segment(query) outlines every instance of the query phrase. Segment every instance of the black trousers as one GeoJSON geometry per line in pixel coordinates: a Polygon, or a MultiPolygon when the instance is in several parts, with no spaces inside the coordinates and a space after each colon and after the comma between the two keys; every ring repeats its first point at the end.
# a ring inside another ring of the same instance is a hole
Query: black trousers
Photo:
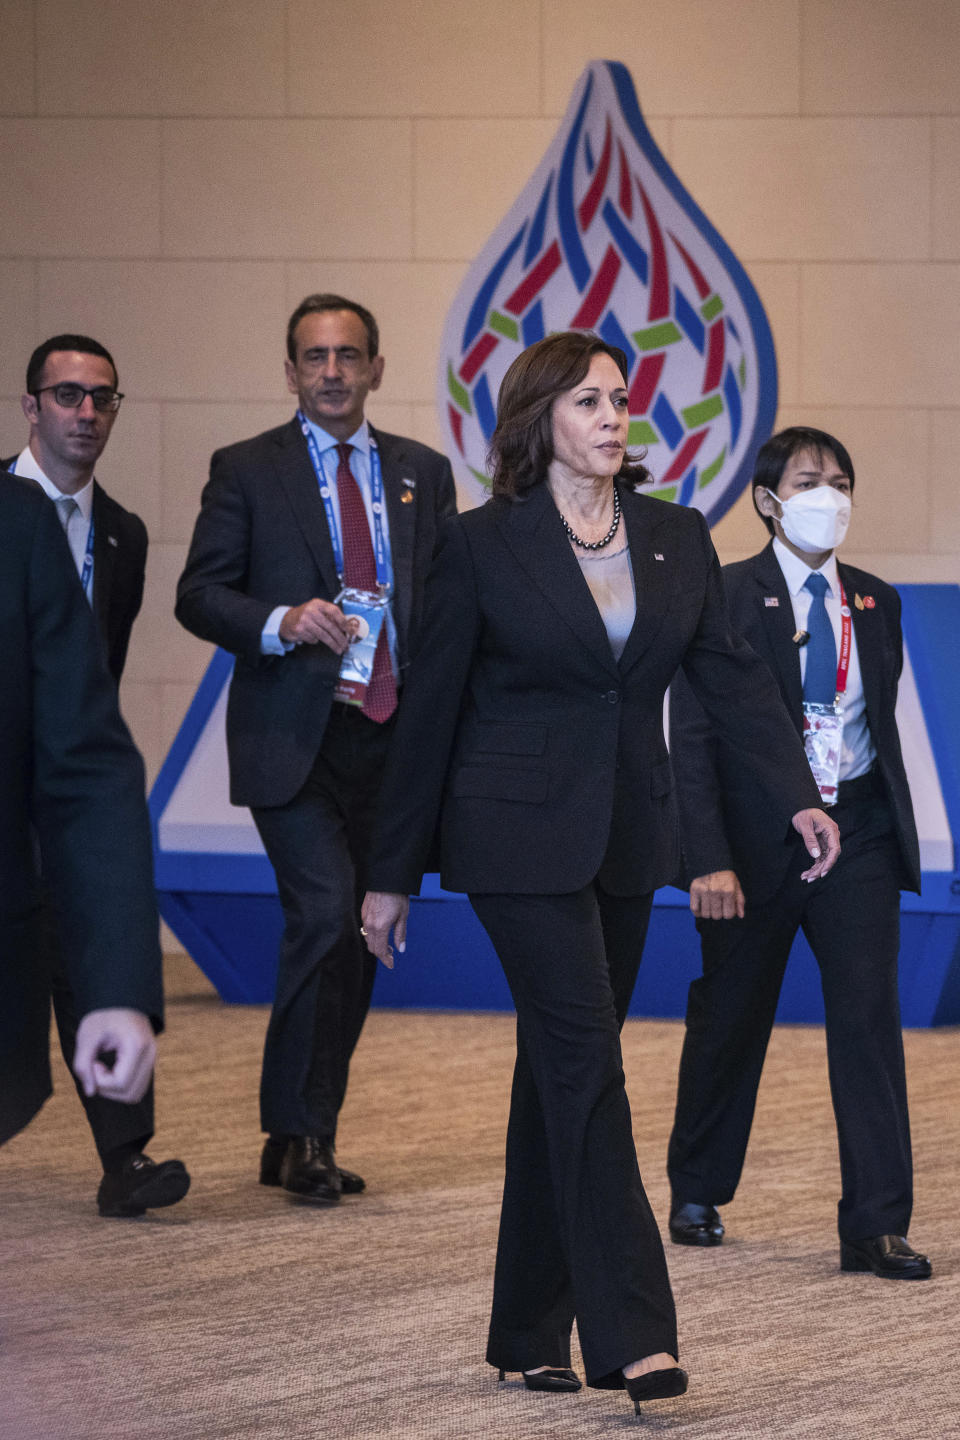
{"type": "Polygon", "coordinates": [[[888,1233],[906,1235],[912,1208],[912,1162],[897,979],[901,862],[888,804],[872,775],[841,785],[839,801],[831,812],[841,831],[842,855],[827,878],[804,884],[797,868],[768,903],[747,906],[744,920],[699,921],[704,975],[690,986],[675,1121],[668,1154],[668,1174],[677,1200],[720,1205],[732,1200],[744,1163],[760,1077],[787,960],[798,929],[802,929],[819,964],[824,1000],[829,1077],[838,1134],[842,1188],[837,1224],[842,1239],[861,1239],[888,1233]]]}
{"type": "Polygon", "coordinates": [[[572,1322],[575,1317],[589,1384],[602,1388],[622,1387],[621,1367],[652,1353],[677,1353],[676,1318],[659,1231],[641,1184],[625,1087],[619,1036],[642,955],[652,897],[613,898],[595,883],[572,895],[470,895],[470,900],[503,965],[516,1004],[518,1045],[506,1147],[506,1169],[487,1356],[489,1364],[511,1370],[569,1365],[572,1322]]]}
{"type": "Polygon", "coordinates": [[[143,1099],[133,1105],[98,1096],[88,1097],[72,1071],[78,1023],[77,1009],[64,962],[58,917],[51,896],[45,892],[38,930],[39,942],[43,952],[42,962],[48,971],[54,1012],[62,1054],[69,1067],[101,1161],[105,1165],[111,1163],[111,1152],[121,1149],[145,1149],[154,1133],[154,1083],[152,1078],[143,1099]]]}
{"type": "Polygon", "coordinates": [[[260,1093],[262,1128],[273,1135],[316,1135],[333,1144],[347,1082],[349,1063],[369,1007],[377,965],[359,934],[359,909],[365,887],[364,869],[378,790],[393,724],[377,725],[353,706],[334,704],[313,769],[300,792],[285,806],[253,809],[253,817],[275,872],[284,918],[276,991],[266,1037],[260,1093]]]}

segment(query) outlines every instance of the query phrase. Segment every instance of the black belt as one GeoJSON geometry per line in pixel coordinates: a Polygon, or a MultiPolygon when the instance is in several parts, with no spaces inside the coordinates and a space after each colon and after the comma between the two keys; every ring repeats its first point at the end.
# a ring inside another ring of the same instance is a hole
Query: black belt
{"type": "Polygon", "coordinates": [[[849,780],[839,781],[837,803],[864,798],[869,795],[882,793],[882,787],[878,767],[874,764],[870,769],[862,775],[849,780]]]}

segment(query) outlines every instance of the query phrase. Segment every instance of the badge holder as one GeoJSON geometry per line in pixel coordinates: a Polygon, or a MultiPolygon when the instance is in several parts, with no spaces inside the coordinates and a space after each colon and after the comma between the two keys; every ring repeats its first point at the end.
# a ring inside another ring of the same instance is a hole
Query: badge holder
{"type": "Polygon", "coordinates": [[[839,701],[831,705],[803,702],[803,734],[804,746],[813,776],[818,786],[821,798],[825,806],[832,806],[837,802],[843,731],[843,716],[839,701]]]}
{"type": "Polygon", "coordinates": [[[355,621],[354,632],[347,650],[342,657],[338,680],[333,696],[338,701],[359,707],[363,706],[368,686],[372,677],[375,654],[389,603],[389,597],[354,588],[346,587],[336,596],[335,601],[347,617],[355,621]]]}

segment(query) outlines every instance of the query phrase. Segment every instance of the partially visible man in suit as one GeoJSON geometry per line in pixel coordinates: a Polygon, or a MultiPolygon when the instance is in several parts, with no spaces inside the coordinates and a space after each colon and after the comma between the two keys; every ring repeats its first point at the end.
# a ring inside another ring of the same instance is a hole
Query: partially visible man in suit
{"type": "Polygon", "coordinates": [[[802,851],[773,827],[743,780],[737,749],[715,735],[683,678],[674,683],[671,701],[671,754],[677,781],[685,862],[702,949],[703,976],[690,985],[675,1121],[667,1160],[673,1199],[669,1231],[676,1244],[719,1245],[725,1232],[716,1207],[732,1200],[745,1157],[760,1076],[788,956],[798,930],[803,929],[819,965],[824,997],[829,1074],[839,1142],[842,1191],[838,1212],[841,1268],[890,1278],[926,1279],[932,1266],[906,1242],[912,1206],[912,1163],[897,978],[900,889],[920,889],[919,847],[894,710],[903,659],[899,596],[884,581],[835,559],[849,522],[855,468],[840,441],[816,428],[792,427],[773,436],[759,451],[753,482],[753,503],[773,538],[760,554],[723,570],[733,624],[767,663],[804,740],[814,776],[840,830],[842,853],[833,871],[816,887],[802,884],[802,851]]]}
{"type": "Polygon", "coordinates": [[[364,418],[366,397],[379,387],[384,369],[375,319],[363,306],[335,294],[315,294],[302,301],[288,321],[286,379],[300,407],[290,423],[215,453],[177,599],[177,616],[187,629],[237,656],[226,715],[232,802],[249,806],[276,876],[285,922],[274,1003],[266,1039],[261,1086],[261,1122],[266,1135],[259,1180],[325,1206],[365,1189],[362,1178],[337,1166],[333,1147],[351,1058],[369,1006],[376,964],[364,945],[358,919],[372,815],[407,663],[420,616],[423,586],[440,522],[456,510],[453,474],[445,457],[415,441],[375,430],[364,418]]]}
{"type": "MultiPolygon", "coordinates": [[[[148,537],[142,521],[106,494],[93,472],[110,436],[122,399],[113,357],[100,343],[86,336],[62,333],[37,346],[28,363],[22,407],[30,428],[28,444],[19,455],[2,462],[2,468],[34,482],[53,501],[87,599],[96,618],[99,644],[116,686],[120,683],[132,627],[142,602],[148,537]]],[[[154,1133],[154,1096],[152,1083],[138,1105],[119,1105],[102,1096],[89,1094],[77,1083],[103,1168],[97,1199],[100,1215],[113,1217],[139,1215],[147,1209],[175,1204],[187,1193],[190,1177],[179,1159],[156,1163],[144,1153],[154,1133]]],[[[44,908],[42,935],[52,976],[54,1008],[64,1058],[72,1065],[77,1032],[77,1011],[65,959],[74,941],[58,920],[55,891],[44,908]]]]}
{"type": "Polygon", "coordinates": [[[119,715],[115,689],[98,648],[94,623],[79,588],[68,548],[52,507],[30,483],[12,478],[0,486],[0,631],[3,635],[5,682],[0,689],[0,1034],[0,1144],[26,1125],[50,1093],[49,1033],[50,987],[39,934],[41,904],[34,843],[39,834],[47,877],[70,941],[64,955],[80,1021],[71,1058],[85,1096],[137,1106],[150,1082],[154,1057],[154,1032],[162,1027],[161,967],[142,762],[119,715]]]}

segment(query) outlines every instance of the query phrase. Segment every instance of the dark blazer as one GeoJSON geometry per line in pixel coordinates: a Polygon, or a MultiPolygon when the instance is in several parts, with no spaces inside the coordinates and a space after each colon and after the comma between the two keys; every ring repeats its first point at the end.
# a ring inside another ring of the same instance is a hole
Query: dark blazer
{"type": "MultiPolygon", "coordinates": [[[[228,701],[227,732],[233,804],[270,807],[284,804],[300,790],[315,760],[327,720],[341,660],[325,645],[303,645],[283,656],[262,656],[259,643],[265,621],[278,605],[297,606],[314,597],[333,601],[340,590],[325,512],[304,436],[294,421],[214,454],[183,576],[178,584],[176,616],[189,631],[232,652],[237,658],[228,701]]],[[[441,520],[456,511],[455,486],[447,458],[415,441],[374,430],[380,453],[395,581],[393,605],[401,668],[407,664],[411,639],[420,619],[420,596],[441,520]]]]}
{"type": "Polygon", "coordinates": [[[79,1014],[105,1007],[135,1008],[150,1015],[158,1029],[162,1018],[160,958],[143,766],[118,711],[116,689],[104,664],[93,618],[81,592],[72,558],[54,509],[36,486],[11,475],[0,488],[0,632],[4,641],[5,684],[0,689],[0,1023],[0,1140],[24,1126],[49,1093],[49,985],[37,958],[35,923],[39,900],[32,830],[38,831],[47,875],[71,941],[66,960],[79,1014]]]}
{"type": "MultiPolygon", "coordinates": [[[[672,688],[670,720],[671,750],[677,775],[686,874],[690,878],[724,869],[735,869],[749,900],[760,903],[774,894],[797,851],[797,840],[783,836],[775,818],[758,805],[734,738],[716,733],[689,686],[680,681],[672,688]]],[[[877,577],[841,563],[838,568],[850,604],[863,684],[867,718],[876,752],[878,769],[895,823],[902,856],[904,888],[920,891],[919,846],[895,716],[898,682],[902,667],[900,600],[895,590],[877,577]],[[855,596],[872,597],[874,604],[861,609],[855,605],[855,596]]],[[[756,557],[724,567],[723,575],[732,622],[773,673],[798,735],[802,734],[802,687],[799,651],[793,640],[795,625],[790,594],[771,542],[756,557]]]]}
{"type": "MultiPolygon", "coordinates": [[[[148,544],[147,531],[141,519],[114,500],[94,481],[93,509],[94,531],[93,607],[110,671],[118,685],[124,668],[132,627],[142,605],[148,544]]],[[[0,469],[6,471],[16,456],[0,461],[0,469]]]]}
{"type": "Polygon", "coordinates": [[[664,692],[681,663],[715,721],[742,749],[758,796],[784,834],[795,811],[819,803],[803,751],[765,667],[729,627],[718,563],[702,515],[620,487],[638,597],[636,619],[619,664],[545,484],[519,502],[496,500],[449,523],[428,584],[421,645],[410,675],[383,787],[369,888],[400,893],[418,888],[436,815],[441,815],[442,879],[448,888],[478,892],[563,893],[578,890],[598,875],[608,892],[640,895],[678,878],[679,848],[673,777],[662,730],[664,692]]]}

